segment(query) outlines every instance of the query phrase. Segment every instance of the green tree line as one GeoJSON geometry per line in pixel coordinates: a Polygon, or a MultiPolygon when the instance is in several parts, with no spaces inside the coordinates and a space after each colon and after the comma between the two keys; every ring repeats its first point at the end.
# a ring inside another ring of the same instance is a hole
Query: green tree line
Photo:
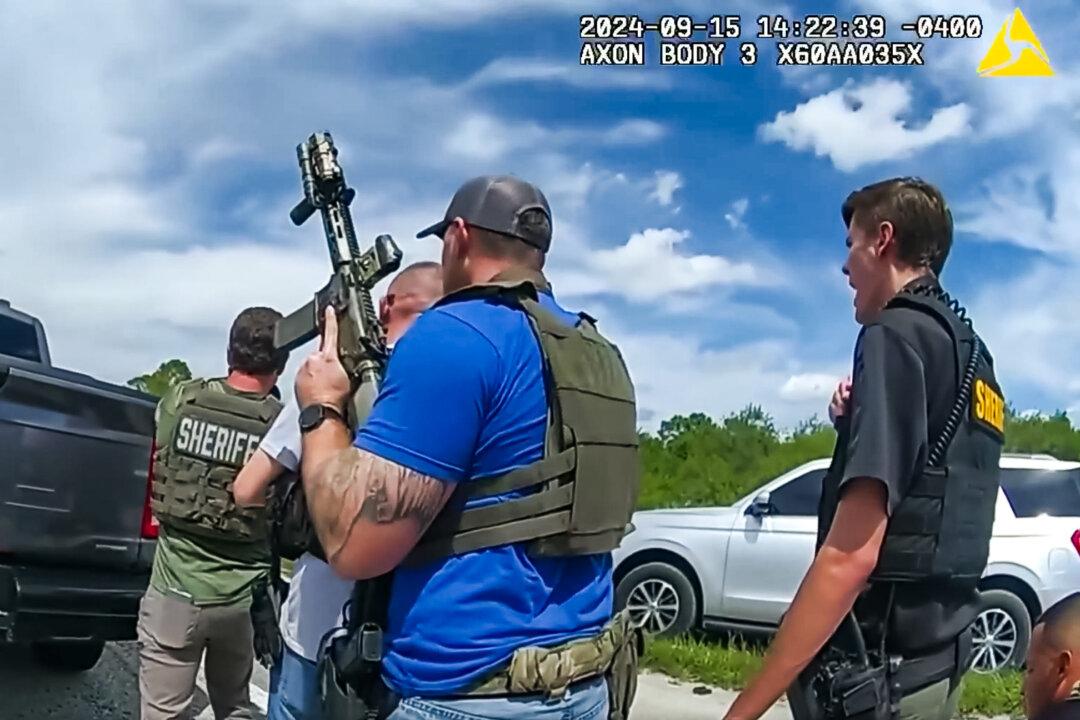
{"type": "MultiPolygon", "coordinates": [[[[641,509],[729,504],[783,473],[813,459],[831,457],[835,441],[834,428],[815,417],[804,422],[792,432],[784,433],[778,430],[772,418],[760,407],[751,405],[718,421],[702,413],[675,416],[663,422],[656,433],[639,432],[643,473],[639,504],[641,509]]],[[[1060,411],[1050,415],[1020,416],[1010,406],[1006,411],[1006,433],[1005,452],[1026,453],[1046,453],[1063,460],[1080,460],[1080,428],[1073,427],[1065,413],[1060,411]]]]}

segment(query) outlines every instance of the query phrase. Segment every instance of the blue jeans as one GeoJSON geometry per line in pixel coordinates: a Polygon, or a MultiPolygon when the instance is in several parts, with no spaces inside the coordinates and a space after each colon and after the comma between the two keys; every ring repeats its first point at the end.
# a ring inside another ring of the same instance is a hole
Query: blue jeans
{"type": "Polygon", "coordinates": [[[409,698],[402,700],[387,720],[606,720],[609,708],[606,682],[602,677],[577,684],[568,689],[561,699],[546,702],[542,696],[438,699],[409,698]]]}
{"type": "Polygon", "coordinates": [[[322,720],[321,703],[318,690],[317,665],[294,653],[286,646],[283,651],[280,663],[274,665],[271,670],[267,720],[322,720]]]}

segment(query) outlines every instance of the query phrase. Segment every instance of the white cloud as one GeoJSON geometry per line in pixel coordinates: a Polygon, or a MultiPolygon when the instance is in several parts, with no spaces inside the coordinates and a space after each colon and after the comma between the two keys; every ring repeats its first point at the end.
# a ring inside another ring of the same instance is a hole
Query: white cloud
{"type": "Polygon", "coordinates": [[[785,65],[776,67],[783,82],[788,85],[796,88],[804,95],[811,96],[823,93],[836,82],[838,76],[828,67],[805,65],[785,65]]]}
{"type": "Polygon", "coordinates": [[[650,192],[649,197],[657,202],[661,205],[666,207],[672,204],[675,192],[683,187],[683,181],[681,176],[678,172],[670,171],[655,171],[655,188],[650,192]]]}
{"type": "Polygon", "coordinates": [[[1039,157],[1039,165],[1024,165],[1012,168],[988,179],[976,198],[959,206],[957,224],[959,230],[975,233],[986,239],[1006,241],[1018,246],[1053,254],[1080,258],[1080,237],[1076,232],[1074,219],[1080,216],[1080,138],[1064,133],[1054,147],[1046,147],[1039,157]]]}
{"type": "Polygon", "coordinates": [[[859,86],[849,84],[800,104],[792,111],[778,113],[775,119],[759,127],[760,138],[769,142],[782,142],[795,151],[812,150],[817,157],[828,157],[839,170],[850,172],[869,164],[903,158],[942,142],[963,135],[970,127],[970,109],[964,102],[935,110],[928,121],[920,127],[913,127],[903,118],[911,109],[913,97],[910,85],[895,80],[879,79],[859,86]]]}
{"type": "Polygon", "coordinates": [[[1049,408],[1070,408],[1080,406],[1080,335],[1069,331],[1068,323],[1080,305],[1080,289],[1074,280],[1080,273],[1080,263],[1074,262],[1043,262],[1011,281],[999,280],[969,303],[972,322],[994,356],[996,370],[1007,399],[1016,395],[1011,390],[1019,385],[1034,388],[1050,398],[1049,408]]]}
{"type": "Polygon", "coordinates": [[[218,136],[207,140],[196,147],[191,154],[191,160],[196,165],[204,166],[245,157],[257,156],[258,152],[257,148],[245,142],[223,136],[218,136]]]}
{"type": "Polygon", "coordinates": [[[633,145],[650,143],[661,139],[665,134],[665,128],[660,124],[650,120],[633,119],[620,122],[602,135],[602,139],[605,143],[613,145],[633,145]]]}
{"type": "Polygon", "coordinates": [[[1046,410],[1080,408],[1080,336],[1068,323],[1080,303],[1080,291],[1075,283],[1080,264],[1073,262],[1040,262],[1010,282],[1000,282],[974,297],[968,306],[974,327],[993,355],[996,372],[1007,402],[1015,403],[1016,394],[1035,395],[1046,399],[1040,405],[1046,410]]]}
{"type": "Polygon", "coordinates": [[[636,387],[639,410],[645,429],[655,431],[661,421],[677,414],[704,412],[714,417],[721,417],[741,409],[751,403],[760,405],[773,415],[778,427],[790,428],[816,414],[820,417],[826,410],[826,402],[819,397],[786,398],[781,394],[785,383],[792,375],[806,372],[807,368],[797,361],[798,353],[791,341],[763,340],[721,349],[706,347],[694,338],[667,333],[636,333],[617,326],[609,327],[608,334],[622,351],[636,387]]]}
{"type": "Polygon", "coordinates": [[[78,265],[59,264],[52,268],[48,292],[40,293],[33,286],[37,278],[16,273],[5,285],[13,303],[42,319],[49,337],[54,363],[120,382],[173,356],[187,359],[198,373],[220,372],[229,323],[246,306],[268,304],[287,312],[303,304],[329,277],[329,262],[304,246],[274,251],[251,243],[219,248],[194,247],[181,251],[156,251],[81,256],[78,265]]]}
{"type": "Polygon", "coordinates": [[[615,146],[647,144],[659,140],[665,133],[663,126],[656,122],[645,120],[624,120],[605,130],[574,128],[548,129],[534,122],[513,121],[502,119],[486,113],[472,113],[456,124],[445,138],[444,149],[452,155],[487,163],[502,159],[516,151],[537,152],[546,148],[559,149],[578,144],[598,143],[615,146]]]}
{"type": "Polygon", "coordinates": [[[728,212],[723,216],[733,230],[735,230],[746,227],[742,220],[749,206],[749,200],[746,198],[740,198],[732,203],[728,212]]]}
{"type": "Polygon", "coordinates": [[[681,253],[678,246],[690,236],[690,232],[667,228],[662,229],[651,228],[633,234],[625,244],[614,248],[596,250],[584,259],[584,270],[563,272],[562,286],[569,295],[586,295],[600,293],[613,293],[635,302],[651,302],[675,294],[724,285],[751,285],[765,282],[753,265],[733,261],[718,255],[681,253]]]}
{"type": "Polygon", "coordinates": [[[516,123],[512,125],[485,114],[473,114],[463,119],[450,133],[446,138],[445,149],[450,153],[488,162],[501,158],[514,148],[540,144],[547,133],[535,123],[516,123]]]}
{"type": "Polygon", "coordinates": [[[495,85],[531,82],[538,83],[560,83],[583,89],[666,89],[672,86],[672,75],[629,68],[605,68],[599,71],[576,64],[537,58],[520,58],[506,57],[497,59],[487,64],[468,79],[464,86],[471,90],[495,85]]]}
{"type": "Polygon", "coordinates": [[[799,402],[818,401],[824,403],[828,401],[839,380],[839,376],[820,373],[806,373],[793,375],[786,380],[780,389],[779,394],[780,399],[790,402],[799,402]]]}
{"type": "MultiPolygon", "coordinates": [[[[983,29],[981,38],[968,40],[933,40],[928,43],[925,54],[934,71],[919,76],[946,96],[963,97],[972,110],[973,140],[991,140],[1017,134],[1029,129],[1040,129],[1050,118],[1070,116],[1080,110],[1080,80],[1073,40],[1080,29],[1080,17],[1073,3],[1061,2],[1022,6],[1022,10],[1048,54],[1056,75],[1051,78],[982,78],[977,75],[976,69],[1002,24],[1012,15],[1016,4],[1008,1],[986,0],[963,0],[950,7],[950,14],[977,15],[982,19],[983,29]]],[[[942,6],[935,0],[858,0],[860,10],[886,14],[887,18],[939,14],[942,6]]]]}

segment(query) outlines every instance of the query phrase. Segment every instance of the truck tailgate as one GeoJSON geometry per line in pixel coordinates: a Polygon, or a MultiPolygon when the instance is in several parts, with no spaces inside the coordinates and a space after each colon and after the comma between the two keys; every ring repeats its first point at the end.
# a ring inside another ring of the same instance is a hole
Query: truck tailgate
{"type": "Polygon", "coordinates": [[[0,555],[60,564],[131,568],[140,563],[139,552],[141,526],[153,432],[154,401],[146,396],[56,368],[40,368],[0,359],[0,555]]]}

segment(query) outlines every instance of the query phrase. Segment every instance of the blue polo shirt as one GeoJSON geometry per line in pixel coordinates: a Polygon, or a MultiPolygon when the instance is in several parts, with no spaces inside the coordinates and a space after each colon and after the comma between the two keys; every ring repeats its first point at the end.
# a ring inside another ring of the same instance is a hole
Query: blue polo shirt
{"type": "MultiPolygon", "coordinates": [[[[395,346],[380,393],[366,424],[358,431],[355,446],[441,481],[462,483],[502,474],[541,459],[547,410],[539,347],[523,313],[495,300],[469,299],[427,310],[395,346]]],[[[558,558],[531,558],[520,543],[476,551],[434,562],[423,567],[396,569],[391,593],[383,669],[386,683],[402,696],[438,696],[458,691],[507,661],[515,649],[529,645],[548,646],[596,632],[612,615],[611,554],[558,558]]],[[[547,293],[540,295],[542,305],[573,326],[578,316],[562,310],[547,293]]]]}

